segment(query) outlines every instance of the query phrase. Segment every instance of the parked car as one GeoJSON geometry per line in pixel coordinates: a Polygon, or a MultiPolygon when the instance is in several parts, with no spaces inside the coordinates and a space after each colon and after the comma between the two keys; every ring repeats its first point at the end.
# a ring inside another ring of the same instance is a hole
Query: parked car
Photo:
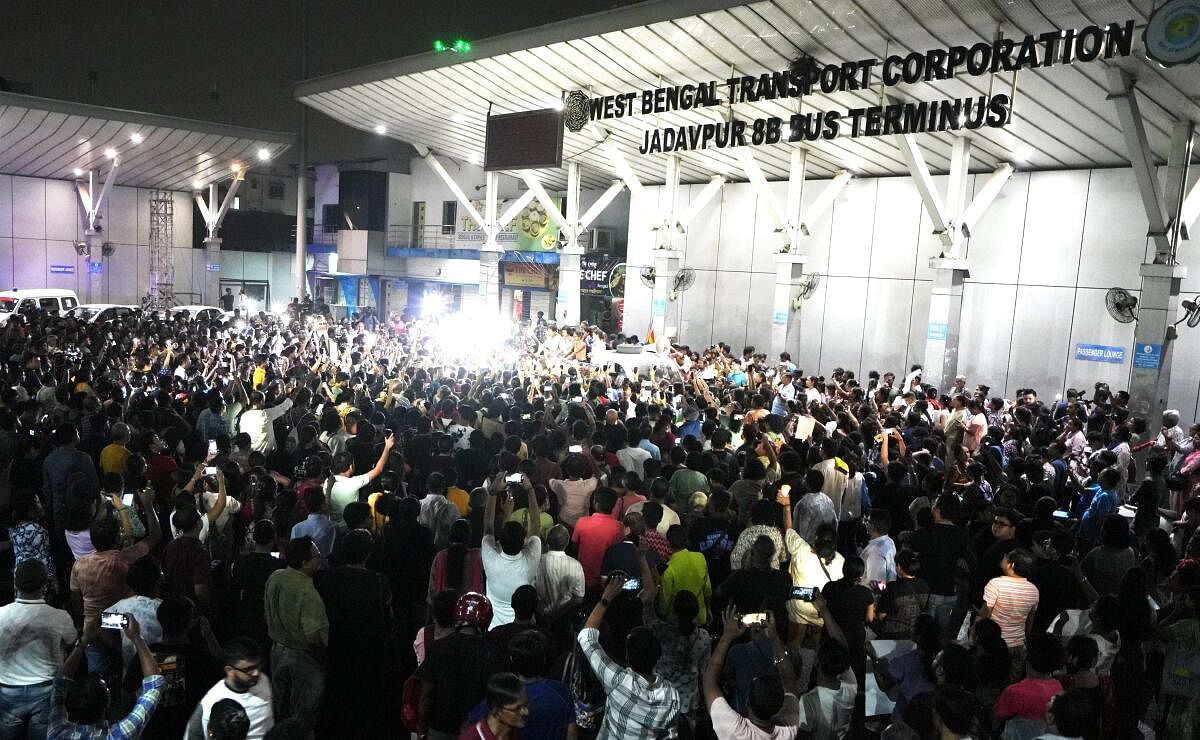
{"type": "Polygon", "coordinates": [[[0,326],[4,325],[12,315],[39,309],[58,315],[79,306],[78,298],[75,291],[62,289],[41,289],[16,289],[8,291],[0,291],[0,326]]]}
{"type": "Polygon", "coordinates": [[[67,312],[67,316],[76,318],[89,323],[101,323],[123,317],[135,310],[136,306],[120,304],[81,304],[67,312]]]}
{"type": "Polygon", "coordinates": [[[212,321],[217,320],[226,321],[232,319],[233,313],[225,311],[217,307],[201,305],[183,305],[170,308],[167,313],[172,318],[184,313],[190,321],[212,321]]]}

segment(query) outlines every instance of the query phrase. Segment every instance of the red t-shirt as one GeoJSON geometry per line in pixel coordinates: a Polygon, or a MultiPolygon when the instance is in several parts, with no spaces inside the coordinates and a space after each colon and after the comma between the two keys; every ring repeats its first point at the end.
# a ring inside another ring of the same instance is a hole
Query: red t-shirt
{"type": "Polygon", "coordinates": [[[1014,717],[1036,720],[1044,719],[1050,699],[1063,691],[1062,683],[1052,678],[1028,678],[1004,688],[993,709],[996,719],[1008,719],[1014,717]]]}
{"type": "Polygon", "coordinates": [[[623,540],[624,529],[621,523],[610,515],[601,513],[595,513],[577,520],[571,542],[576,543],[578,548],[578,559],[584,571],[586,588],[599,585],[599,579],[603,557],[608,547],[623,540]]]}

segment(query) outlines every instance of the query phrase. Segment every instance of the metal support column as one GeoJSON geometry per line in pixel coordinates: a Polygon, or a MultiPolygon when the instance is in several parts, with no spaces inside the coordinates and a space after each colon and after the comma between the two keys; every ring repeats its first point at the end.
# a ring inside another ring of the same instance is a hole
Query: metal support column
{"type": "MultiPolygon", "coordinates": [[[[300,118],[297,145],[297,158],[296,181],[297,187],[295,245],[293,270],[295,296],[302,301],[307,293],[306,258],[307,248],[306,219],[308,192],[307,159],[308,105],[300,104],[300,118]]],[[[309,0],[303,0],[301,4],[300,49],[300,79],[308,79],[307,60],[307,43],[309,0]]]]}
{"type": "Polygon", "coordinates": [[[801,312],[792,310],[793,302],[798,293],[798,287],[804,280],[804,267],[807,256],[799,254],[782,253],[776,255],[776,275],[774,293],[771,338],[770,361],[774,362],[781,352],[788,351],[795,357],[798,352],[801,312]]]}
{"type": "Polygon", "coordinates": [[[654,348],[661,351],[669,347],[670,343],[669,333],[674,333],[676,325],[673,321],[676,317],[672,316],[668,319],[668,314],[673,304],[670,298],[675,276],[681,265],[683,253],[677,250],[654,250],[653,256],[655,275],[652,293],[652,319],[651,324],[655,339],[654,348]]]}
{"type": "Polygon", "coordinates": [[[922,364],[924,371],[923,381],[935,385],[940,392],[950,388],[958,372],[958,359],[961,319],[963,283],[970,275],[966,260],[942,258],[935,258],[929,261],[934,273],[931,288],[924,360],[922,364]]]}
{"type": "Polygon", "coordinates": [[[568,325],[577,325],[581,318],[580,273],[580,261],[583,251],[579,244],[579,237],[581,230],[579,201],[580,193],[580,172],[578,162],[567,162],[566,223],[566,244],[559,257],[558,280],[555,314],[559,322],[568,325]]]}
{"type": "Polygon", "coordinates": [[[210,305],[216,305],[220,295],[221,249],[222,242],[218,234],[225,217],[236,196],[237,191],[245,176],[244,168],[234,167],[233,178],[223,199],[218,203],[218,188],[216,183],[210,184],[207,203],[202,194],[198,192],[193,195],[207,227],[207,235],[204,240],[205,248],[205,273],[201,301],[210,305]]]}
{"type": "Polygon", "coordinates": [[[1148,433],[1152,438],[1161,427],[1162,412],[1167,409],[1170,381],[1175,319],[1178,313],[1180,284],[1187,274],[1186,268],[1180,265],[1146,263],[1140,266],[1141,283],[1137,308],[1138,312],[1134,335],[1134,361],[1130,372],[1129,391],[1130,395],[1129,408],[1132,415],[1146,418],[1148,433]]]}

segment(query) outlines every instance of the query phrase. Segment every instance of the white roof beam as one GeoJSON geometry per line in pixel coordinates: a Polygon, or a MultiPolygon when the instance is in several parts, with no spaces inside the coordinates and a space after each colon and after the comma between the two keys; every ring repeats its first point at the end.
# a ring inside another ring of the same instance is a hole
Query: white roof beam
{"type": "Polygon", "coordinates": [[[836,174],[817,198],[803,214],[800,223],[800,230],[803,235],[811,235],[811,227],[818,220],[832,207],[833,203],[852,177],[848,171],[842,170],[836,174]]]}
{"type": "Polygon", "coordinates": [[[776,221],[777,230],[786,231],[788,224],[788,218],[783,212],[779,203],[772,193],[757,161],[748,147],[739,147],[737,151],[744,172],[757,193],[767,204],[776,221]]]}
{"type": "Polygon", "coordinates": [[[588,209],[583,215],[580,220],[580,226],[581,230],[586,230],[591,224],[612,202],[625,188],[625,184],[621,180],[616,180],[611,183],[609,187],[588,209]]]}
{"type": "Polygon", "coordinates": [[[721,190],[726,182],[725,177],[715,174],[710,180],[693,199],[686,210],[677,221],[677,228],[681,231],[685,231],[691,223],[708,205],[721,190]]]}
{"type": "Polygon", "coordinates": [[[1107,71],[1108,79],[1108,99],[1113,101],[1116,107],[1127,150],[1145,212],[1149,223],[1149,235],[1153,240],[1155,248],[1154,262],[1158,264],[1171,264],[1174,259],[1173,250],[1167,235],[1167,216],[1165,211],[1162,189],[1157,176],[1155,161],[1149,145],[1133,81],[1127,73],[1118,67],[1109,67],[1107,71]]]}
{"type": "Polygon", "coordinates": [[[953,247],[953,238],[950,232],[950,224],[945,207],[935,187],[928,167],[914,137],[910,134],[905,134],[897,138],[897,143],[932,222],[934,232],[940,236],[944,246],[953,247]]]}
{"type": "Polygon", "coordinates": [[[545,209],[551,220],[562,230],[569,231],[570,227],[557,205],[550,197],[532,170],[521,170],[521,176],[534,196],[545,209]]]}
{"type": "Polygon", "coordinates": [[[438,159],[428,147],[420,144],[412,144],[417,152],[444,182],[467,212],[476,223],[483,224],[487,222],[461,188],[445,169],[438,159]]]}
{"type": "Polygon", "coordinates": [[[1183,219],[1183,208],[1187,195],[1187,185],[1193,146],[1193,123],[1185,119],[1176,121],[1172,127],[1171,148],[1169,153],[1165,197],[1166,211],[1170,219],[1168,227],[1168,235],[1173,251],[1177,251],[1179,240],[1185,232],[1189,222],[1183,219]]]}
{"type": "Polygon", "coordinates": [[[993,172],[963,212],[962,216],[957,220],[964,236],[970,237],[976,223],[998,195],[1003,186],[1011,179],[1014,171],[1011,165],[1007,163],[1002,163],[993,172]]]}

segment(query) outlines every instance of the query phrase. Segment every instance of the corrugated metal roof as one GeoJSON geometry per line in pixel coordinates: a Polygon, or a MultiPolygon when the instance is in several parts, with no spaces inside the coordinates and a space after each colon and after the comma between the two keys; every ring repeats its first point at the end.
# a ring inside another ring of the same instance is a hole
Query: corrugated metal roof
{"type": "MultiPolygon", "coordinates": [[[[547,107],[565,91],[579,88],[594,96],[784,69],[800,50],[826,63],[876,58],[1006,37],[1135,20],[1135,48],[1150,11],[1143,0],[782,0],[742,4],[672,1],[647,3],[475,43],[469,56],[429,53],[299,83],[295,94],[300,101],[350,126],[369,131],[382,123],[392,135],[465,162],[480,159],[487,112],[501,113],[547,107]]],[[[975,144],[975,169],[989,169],[1004,161],[1028,170],[1126,165],[1128,160],[1113,106],[1107,99],[1104,61],[1086,63],[896,86],[888,92],[911,99],[934,100],[1014,91],[1014,120],[1004,128],[981,128],[969,133],[975,144]]],[[[1200,122],[1200,78],[1195,65],[1164,70],[1146,61],[1137,47],[1131,57],[1113,60],[1137,77],[1150,147],[1165,162],[1173,118],[1184,117],[1200,122]]],[[[908,174],[893,135],[864,138],[841,137],[809,144],[809,176],[826,177],[844,168],[863,175],[908,174]]],[[[714,108],[603,121],[639,176],[647,184],[663,182],[664,157],[636,155],[646,129],[713,122],[714,108]]],[[[605,152],[587,132],[565,134],[563,159],[579,161],[586,184],[602,187],[616,176],[605,152]]],[[[715,173],[741,179],[741,170],[733,149],[680,153],[681,180],[702,183],[715,173]]],[[[804,112],[878,105],[883,91],[872,89],[805,96],[804,112]]],[[[932,171],[947,171],[953,133],[922,133],[916,136],[932,171]]],[[[767,179],[786,179],[790,144],[753,148],[767,179]]],[[[790,116],[802,104],[795,100],[735,104],[737,117],[790,116]]],[[[564,171],[545,171],[542,179],[559,188],[566,182],[564,171]]]]}
{"type": "Polygon", "coordinates": [[[268,151],[274,160],[294,142],[292,134],[274,132],[0,92],[0,173],[54,179],[75,179],[74,171],[106,170],[106,149],[114,149],[120,155],[115,185],[186,191],[228,177],[234,161],[253,169],[260,148],[268,151]],[[141,138],[140,144],[132,141],[135,134],[141,138]]]}

